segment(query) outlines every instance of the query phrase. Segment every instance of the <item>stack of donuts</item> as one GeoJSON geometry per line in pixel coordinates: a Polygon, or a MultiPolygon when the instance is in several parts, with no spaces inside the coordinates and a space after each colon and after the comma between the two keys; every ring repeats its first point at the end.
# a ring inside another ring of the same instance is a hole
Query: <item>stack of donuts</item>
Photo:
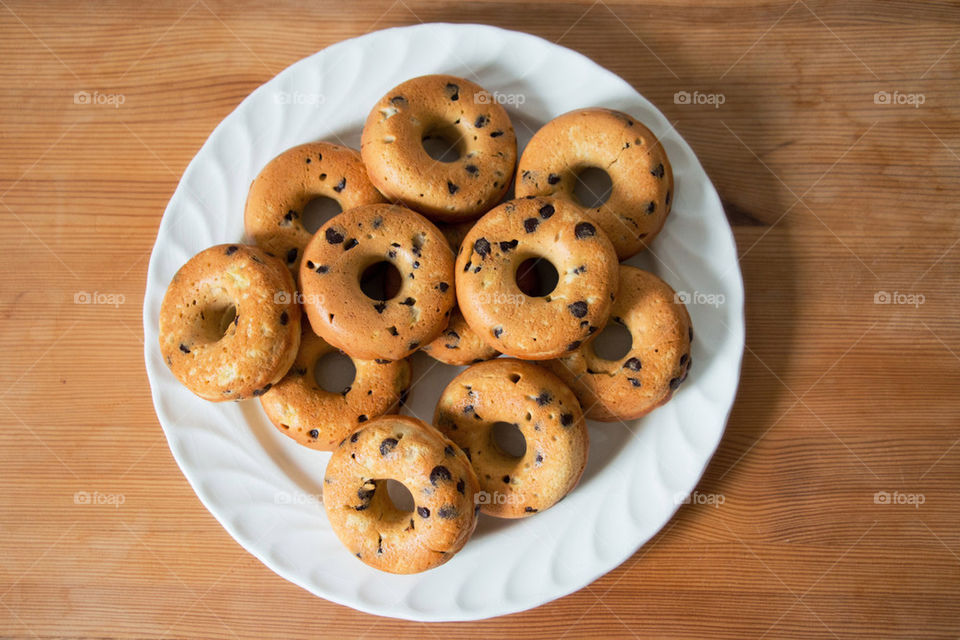
{"type": "Polygon", "coordinates": [[[460,77],[432,75],[410,79],[388,92],[368,113],[359,152],[327,141],[292,147],[269,162],[251,184],[244,217],[249,244],[216,245],[195,255],[173,276],[162,305],[159,330],[162,353],[175,377],[198,396],[214,402],[257,398],[276,429],[305,447],[332,452],[324,477],[324,504],[331,527],[350,552],[370,566],[394,573],[418,573],[444,563],[469,540],[481,512],[499,518],[527,518],[551,508],[575,487],[586,465],[589,437],[585,420],[624,421],[642,416],[668,401],[688,375],[693,334],[689,315],[671,287],[652,273],[620,263],[649,247],[669,215],[674,186],[670,162],[651,130],[627,114],[603,108],[582,109],[559,116],[537,131],[517,161],[517,139],[506,110],[480,86],[460,77]],[[440,394],[431,423],[399,414],[412,382],[410,356],[419,349],[444,364],[465,367],[440,394]],[[352,359],[356,377],[342,392],[323,390],[313,374],[319,358],[338,350],[352,359]],[[582,204],[575,191],[582,171],[603,168],[613,183],[607,199],[595,207],[582,204]],[[600,357],[594,348],[597,336],[612,323],[623,326],[632,338],[628,352],[613,360],[600,357]],[[311,234],[304,222],[307,204],[321,196],[335,200],[342,209],[311,234]],[[522,454],[508,452],[493,435],[499,422],[514,426],[526,443],[522,454]],[[413,510],[400,510],[388,495],[387,480],[401,482],[413,495],[413,510]],[[530,267],[540,262],[553,266],[555,285],[530,267]],[[439,142],[448,152],[435,159],[424,147],[439,142]],[[504,201],[512,184],[515,198],[504,201]]]}

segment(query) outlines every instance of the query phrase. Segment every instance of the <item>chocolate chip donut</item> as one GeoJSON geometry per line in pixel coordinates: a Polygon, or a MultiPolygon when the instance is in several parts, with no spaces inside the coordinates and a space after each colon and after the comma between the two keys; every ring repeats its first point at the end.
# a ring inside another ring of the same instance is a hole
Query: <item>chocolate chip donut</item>
{"type": "Polygon", "coordinates": [[[433,427],[417,419],[398,415],[388,415],[374,420],[345,439],[334,452],[326,468],[323,499],[328,519],[334,532],[351,553],[370,566],[390,573],[407,574],[425,571],[445,563],[467,542],[476,526],[478,507],[474,505],[478,482],[468,459],[460,449],[433,427]],[[402,511],[392,504],[385,481],[389,479],[400,482],[411,492],[415,505],[413,512],[402,511]]]}
{"type": "Polygon", "coordinates": [[[290,273],[280,260],[272,257],[260,248],[236,244],[225,244],[208,248],[191,258],[173,277],[161,305],[159,320],[159,341],[162,355],[176,378],[196,395],[211,401],[240,400],[265,393],[286,374],[296,356],[300,340],[300,308],[294,300],[294,283],[290,273]]]}
{"type": "Polygon", "coordinates": [[[252,182],[245,207],[245,233],[259,246],[282,259],[293,272],[297,273],[304,248],[313,234],[305,228],[302,218],[306,205],[318,196],[335,199],[343,211],[360,205],[384,202],[384,198],[369,180],[359,152],[349,148],[326,142],[317,142],[296,146],[282,153],[269,162],[252,182]]]}
{"type": "Polygon", "coordinates": [[[620,287],[611,314],[611,321],[625,326],[630,332],[632,343],[630,351],[618,360],[606,360],[596,355],[592,339],[575,351],[547,364],[558,375],[571,386],[584,408],[587,418],[607,422],[639,418],[667,402],[687,376],[691,364],[690,349],[693,333],[689,314],[670,286],[653,274],[624,264],[620,269],[620,287]]]}
{"type": "Polygon", "coordinates": [[[612,181],[612,189],[608,199],[598,207],[583,209],[608,236],[615,246],[619,259],[623,260],[646,248],[660,231],[670,210],[673,187],[673,176],[670,163],[662,146],[650,130],[630,116],[621,112],[602,108],[590,108],[569,112],[549,122],[535,134],[525,149],[519,163],[515,190],[517,197],[532,195],[556,196],[578,203],[574,190],[579,173],[590,167],[604,169],[612,181]]]}
{"type": "Polygon", "coordinates": [[[512,518],[526,517],[550,507],[566,495],[577,484],[586,464],[588,451],[588,435],[580,405],[573,393],[560,379],[538,365],[511,358],[500,358],[469,367],[452,380],[442,394],[435,411],[434,422],[443,433],[459,445],[470,459],[479,479],[481,491],[477,498],[483,512],[497,517],[512,518]],[[510,423],[519,429],[526,441],[526,452],[519,458],[510,456],[499,448],[493,436],[493,425],[498,422],[510,423]]]}
{"type": "Polygon", "coordinates": [[[361,153],[372,182],[389,198],[436,219],[454,221],[475,218],[502,199],[511,181],[516,161],[516,137],[506,111],[481,87],[465,79],[447,75],[426,75],[408,80],[388,92],[370,112],[362,133],[361,153]],[[460,154],[458,160],[447,162],[433,159],[424,148],[423,140],[438,137],[460,154]]]}
{"type": "Polygon", "coordinates": [[[453,286],[453,254],[440,231],[425,218],[401,206],[384,204],[376,204],[353,208],[335,216],[319,229],[305,249],[300,271],[300,279],[306,311],[314,331],[326,341],[355,358],[397,360],[407,356],[435,338],[443,331],[455,301],[453,286]],[[388,299],[368,298],[361,288],[361,280],[366,270],[384,262],[396,268],[400,280],[398,293],[388,299]]]}
{"type": "Polygon", "coordinates": [[[314,449],[331,451],[360,424],[388,412],[399,403],[411,384],[411,372],[409,360],[383,361],[352,359],[356,374],[352,383],[340,392],[326,391],[318,385],[314,376],[315,367],[322,357],[337,350],[315,334],[304,320],[299,352],[293,365],[286,376],[259,398],[268,418],[280,431],[303,445],[314,449]]]}
{"type": "Polygon", "coordinates": [[[480,338],[470,327],[457,307],[454,307],[451,314],[449,324],[439,337],[422,347],[423,351],[433,358],[445,364],[458,366],[476,363],[496,357],[499,353],[480,338]]]}
{"type": "Polygon", "coordinates": [[[550,359],[578,348],[582,342],[606,322],[617,285],[617,259],[612,245],[605,235],[590,222],[579,208],[567,201],[551,198],[530,197],[505,203],[492,210],[475,224],[461,246],[456,262],[456,290],[459,306],[468,324],[492,347],[505,354],[528,360],[550,359]],[[531,258],[546,258],[556,269],[559,279],[555,288],[544,296],[527,296],[517,284],[518,268],[531,258]]]}

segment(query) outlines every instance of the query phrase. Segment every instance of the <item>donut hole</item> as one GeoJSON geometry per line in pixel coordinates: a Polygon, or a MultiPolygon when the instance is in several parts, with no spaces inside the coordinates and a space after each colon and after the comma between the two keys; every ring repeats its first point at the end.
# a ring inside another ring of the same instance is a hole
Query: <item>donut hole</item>
{"type": "Polygon", "coordinates": [[[491,440],[496,450],[506,457],[515,459],[522,458],[526,452],[526,441],[521,431],[516,424],[501,421],[493,424],[490,431],[491,435],[491,440]]]}
{"type": "Polygon", "coordinates": [[[325,391],[332,393],[344,393],[352,384],[356,375],[356,368],[350,357],[338,351],[334,351],[321,356],[314,365],[313,374],[316,384],[325,391]]]}
{"type": "Polygon", "coordinates": [[[532,297],[544,297],[550,294],[557,286],[559,279],[558,271],[550,261],[545,258],[532,257],[525,260],[518,265],[515,276],[517,287],[526,295],[532,297]]]}
{"type": "Polygon", "coordinates": [[[230,331],[237,319],[237,310],[234,304],[227,302],[220,302],[208,305],[202,309],[199,319],[200,323],[199,340],[204,343],[214,343],[222,339],[230,331]]]}
{"type": "Polygon", "coordinates": [[[422,145],[424,150],[430,158],[439,162],[448,163],[456,162],[464,155],[464,143],[461,133],[455,126],[448,124],[428,129],[422,138],[422,145]]]}
{"type": "Polygon", "coordinates": [[[587,167],[577,173],[573,193],[576,200],[579,204],[587,208],[597,208],[604,204],[610,197],[612,190],[612,180],[610,176],[604,169],[597,167],[587,167]]]}
{"type": "Polygon", "coordinates": [[[610,322],[601,333],[597,335],[592,344],[593,349],[596,356],[604,360],[615,361],[625,357],[630,351],[632,347],[632,337],[628,329],[623,325],[617,322],[610,322]]]}
{"type": "Polygon", "coordinates": [[[395,265],[388,261],[383,260],[366,267],[360,277],[360,289],[368,298],[379,301],[389,300],[397,296],[401,287],[402,279],[400,272],[395,265]]]}
{"type": "Polygon", "coordinates": [[[301,218],[302,225],[309,233],[314,234],[330,219],[341,212],[342,208],[337,200],[324,196],[319,196],[309,201],[305,206],[301,218]]]}
{"type": "MultiPolygon", "coordinates": [[[[412,494],[404,484],[398,481],[391,479],[386,480],[387,495],[394,507],[399,511],[407,513],[413,512],[415,504],[412,494]]],[[[383,482],[379,480],[378,484],[383,482]]]]}

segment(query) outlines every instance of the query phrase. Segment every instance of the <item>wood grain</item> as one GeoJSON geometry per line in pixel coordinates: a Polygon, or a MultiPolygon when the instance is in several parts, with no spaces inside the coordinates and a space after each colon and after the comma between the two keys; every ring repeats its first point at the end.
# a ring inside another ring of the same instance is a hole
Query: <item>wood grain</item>
{"type": "Polygon", "coordinates": [[[589,2],[243,2],[2,2],[0,6],[0,428],[0,637],[157,638],[657,637],[956,638],[960,635],[960,304],[960,126],[960,6],[954,2],[589,2]],[[622,76],[658,106],[695,149],[723,200],[734,226],[747,292],[747,346],[739,394],[723,443],[696,491],[724,499],[721,505],[689,504],[635,557],[585,589],[532,611],[478,623],[425,625],[374,617],[320,600],[276,576],[238,546],[202,507],[172,460],[153,411],[142,360],[141,308],[148,252],[177,179],[209,133],[248,93],[290,64],[334,42],[375,29],[424,21],[479,22],[528,31],[585,53],[622,76]],[[124,95],[120,108],[73,104],[77,90],[124,95]],[[118,507],[74,505],[77,490],[124,496],[118,507]],[[120,306],[73,304],[80,290],[123,294],[120,306]],[[676,104],[678,91],[723,94],[721,106],[676,104]],[[922,106],[875,104],[877,91],[923,95],[922,106]],[[879,291],[923,295],[921,305],[873,304],[879,291]],[[912,496],[917,504],[876,504],[880,491],[912,496]]]}

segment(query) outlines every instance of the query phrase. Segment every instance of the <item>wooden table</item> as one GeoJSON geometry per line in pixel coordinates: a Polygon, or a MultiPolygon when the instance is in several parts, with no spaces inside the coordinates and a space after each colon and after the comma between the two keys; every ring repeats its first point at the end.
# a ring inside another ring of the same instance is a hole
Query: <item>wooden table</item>
{"type": "Polygon", "coordinates": [[[960,94],[960,5],[946,2],[696,2],[686,6],[625,2],[470,2],[232,3],[210,0],[140,3],[0,2],[0,316],[0,453],[0,636],[105,638],[242,637],[645,637],[956,638],[960,633],[960,304],[960,94]],[[627,563],[573,595],[526,613],[477,623],[426,625],[374,617],[323,601],[278,577],[238,546],[201,505],[171,458],[151,404],[142,355],[141,310],[147,260],[163,209],[186,165],[216,124],[252,90],[295,61],[339,40],[375,29],[423,21],[482,22],[525,30],[583,52],[622,76],[658,106],[695,149],[723,199],[735,232],[747,291],[747,346],[739,395],[724,439],[697,490],[706,504],[690,504],[627,563]],[[123,304],[74,304],[79,292],[120,294],[123,304]],[[78,490],[114,496],[112,505],[74,504],[78,490]],[[74,104],[80,91],[103,94],[100,104],[74,104]]]}

